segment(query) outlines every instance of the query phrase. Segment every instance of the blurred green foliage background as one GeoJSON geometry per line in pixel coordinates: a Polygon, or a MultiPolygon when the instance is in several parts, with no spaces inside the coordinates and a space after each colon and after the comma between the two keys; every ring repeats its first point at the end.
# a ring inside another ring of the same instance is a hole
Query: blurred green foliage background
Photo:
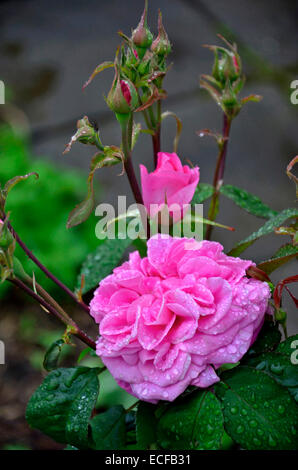
{"type": "MultiPolygon", "coordinates": [[[[88,221],[78,227],[68,230],[66,228],[67,215],[84,197],[86,190],[86,184],[85,177],[81,175],[78,170],[59,168],[47,161],[32,157],[30,150],[30,143],[24,136],[18,135],[7,125],[1,125],[0,130],[0,184],[2,185],[15,175],[23,175],[33,171],[39,174],[38,181],[33,177],[15,186],[9,195],[6,210],[11,212],[10,219],[15,229],[26,244],[43,264],[69,287],[74,289],[79,268],[86,255],[96,247],[98,242],[95,235],[95,216],[90,217],[88,221]]],[[[46,278],[33,264],[18,246],[15,253],[23,264],[27,273],[34,271],[38,281],[52,294],[61,295],[53,283],[46,278]]],[[[2,297],[9,287],[8,283],[4,283],[0,288],[0,297],[2,297]]]]}

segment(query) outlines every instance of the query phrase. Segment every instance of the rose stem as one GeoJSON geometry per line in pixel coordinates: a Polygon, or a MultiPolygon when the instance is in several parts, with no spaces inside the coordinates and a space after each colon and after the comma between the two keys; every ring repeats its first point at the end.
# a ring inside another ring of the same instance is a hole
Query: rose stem
{"type": "Polygon", "coordinates": [[[155,169],[157,167],[158,155],[161,149],[161,101],[160,98],[157,102],[157,121],[154,134],[152,137],[153,146],[154,158],[154,165],[155,169]]]}
{"type": "Polygon", "coordinates": [[[89,307],[83,302],[78,299],[73,292],[58,279],[42,264],[28,248],[25,244],[21,239],[10,223],[8,221],[8,227],[15,239],[19,245],[31,260],[43,271],[46,276],[50,279],[64,291],[77,303],[89,314],[89,307]]]}
{"type": "MultiPolygon", "coordinates": [[[[121,125],[122,131],[122,143],[124,155],[125,156],[124,165],[127,176],[135,199],[137,204],[144,205],[142,195],[136,178],[135,173],[132,162],[131,153],[131,141],[132,137],[131,135],[133,114],[132,116],[132,112],[128,122],[128,123],[121,125]]],[[[142,221],[145,229],[147,225],[147,235],[150,236],[150,227],[148,219],[145,221],[142,216],[142,221]]]]}
{"type": "MultiPolygon", "coordinates": [[[[224,174],[228,143],[231,125],[231,118],[230,120],[224,112],[223,117],[223,142],[220,148],[218,156],[214,175],[213,184],[214,191],[211,202],[208,214],[208,220],[214,221],[216,217],[216,213],[219,195],[220,187],[222,186],[224,174]]],[[[210,239],[213,228],[213,226],[209,225],[207,227],[205,239],[208,240],[210,239]]]]}
{"type": "Polygon", "coordinates": [[[85,332],[81,330],[73,320],[64,312],[67,316],[62,315],[61,311],[56,310],[52,305],[43,299],[40,295],[36,293],[32,290],[24,283],[18,278],[14,278],[9,280],[15,285],[24,291],[30,296],[34,299],[48,311],[57,318],[63,323],[67,326],[73,327],[73,331],[70,333],[76,336],[88,346],[95,350],[96,348],[96,344],[85,332]]]}

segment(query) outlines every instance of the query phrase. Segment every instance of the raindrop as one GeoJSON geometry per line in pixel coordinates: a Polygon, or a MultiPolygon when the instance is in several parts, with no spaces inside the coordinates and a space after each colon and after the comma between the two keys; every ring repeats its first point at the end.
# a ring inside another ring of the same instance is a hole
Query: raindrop
{"type": "Polygon", "coordinates": [[[239,434],[243,433],[244,429],[245,428],[241,425],[239,425],[236,430],[237,433],[239,434]]]}

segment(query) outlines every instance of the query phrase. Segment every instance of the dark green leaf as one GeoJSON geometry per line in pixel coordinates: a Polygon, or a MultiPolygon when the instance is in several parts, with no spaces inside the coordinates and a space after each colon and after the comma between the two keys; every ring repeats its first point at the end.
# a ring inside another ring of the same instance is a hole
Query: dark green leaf
{"type": "Polygon", "coordinates": [[[97,450],[119,450],[125,448],[125,437],[126,433],[125,428],[125,412],[122,406],[118,405],[110,408],[106,411],[95,416],[90,422],[92,433],[92,446],[97,450]]]}
{"type": "Polygon", "coordinates": [[[62,348],[65,343],[62,339],[56,341],[50,346],[46,352],[43,363],[44,368],[48,371],[52,371],[58,367],[58,363],[62,349],[62,348]]]}
{"type": "Polygon", "coordinates": [[[268,274],[271,274],[272,272],[280,267],[298,256],[298,246],[288,245],[283,247],[282,247],[274,257],[268,260],[261,262],[258,266],[258,268],[262,270],[268,274]]]}
{"type": "Polygon", "coordinates": [[[100,169],[107,166],[112,166],[122,161],[124,157],[123,157],[122,152],[118,147],[112,146],[105,147],[103,152],[99,152],[93,156],[90,166],[90,172],[88,176],[87,183],[87,194],[86,198],[71,211],[68,218],[67,224],[67,228],[71,228],[80,224],[87,220],[91,214],[94,207],[94,192],[93,181],[96,170],[100,169]]]}
{"type": "Polygon", "coordinates": [[[196,391],[169,405],[165,412],[160,418],[157,429],[157,435],[160,446],[165,449],[177,450],[182,449],[186,450],[191,449],[203,450],[207,449],[212,450],[220,449],[221,439],[224,431],[223,424],[223,419],[220,402],[210,391],[196,391]]]}
{"type": "Polygon", "coordinates": [[[131,243],[131,239],[105,239],[97,248],[93,253],[89,254],[82,266],[78,282],[80,283],[81,276],[84,275],[85,279],[85,284],[82,292],[85,293],[97,286],[101,280],[111,273],[114,268],[120,263],[126,249],[131,243]]]}
{"type": "Polygon", "coordinates": [[[268,354],[263,354],[247,360],[247,364],[267,373],[280,384],[285,386],[298,404],[298,352],[298,335],[295,335],[280,343],[276,349],[268,354]]]}
{"type": "Polygon", "coordinates": [[[261,201],[257,196],[251,194],[244,190],[232,185],[223,185],[220,190],[221,194],[222,194],[230,199],[237,205],[248,212],[258,217],[264,218],[268,219],[277,215],[277,211],[273,210],[268,206],[261,201]]]}
{"type": "Polygon", "coordinates": [[[287,391],[267,374],[244,365],[223,374],[222,381],[216,387],[216,393],[222,401],[225,424],[225,428],[229,435],[243,448],[250,450],[258,449],[267,450],[278,450],[297,449],[298,407],[287,391]]]}
{"type": "Polygon", "coordinates": [[[259,355],[265,353],[273,351],[277,347],[280,342],[281,338],[281,334],[277,323],[276,324],[272,321],[265,321],[260,333],[259,334],[257,339],[250,348],[246,355],[244,356],[243,361],[244,361],[248,358],[254,357],[259,355]]]}
{"type": "Polygon", "coordinates": [[[298,216],[298,209],[294,208],[290,208],[282,211],[277,216],[273,217],[266,222],[261,228],[239,243],[228,253],[231,256],[238,256],[258,239],[263,236],[268,234],[272,232],[283,223],[286,219],[293,217],[298,216]]]}
{"type": "Polygon", "coordinates": [[[97,368],[78,367],[76,368],[63,368],[57,369],[48,375],[32,396],[28,404],[26,412],[26,418],[30,426],[43,432],[58,442],[71,444],[81,448],[87,446],[88,425],[91,413],[96,403],[99,387],[97,374],[98,372],[97,368]]]}
{"type": "Polygon", "coordinates": [[[199,183],[196,189],[192,200],[192,204],[200,204],[211,197],[213,194],[214,190],[212,185],[205,183],[199,183]]]}
{"type": "Polygon", "coordinates": [[[141,401],[138,405],[136,417],[136,422],[137,442],[141,449],[149,449],[150,445],[156,442],[156,434],[157,420],[155,416],[155,412],[156,406],[149,403],[143,402],[141,401]]]}

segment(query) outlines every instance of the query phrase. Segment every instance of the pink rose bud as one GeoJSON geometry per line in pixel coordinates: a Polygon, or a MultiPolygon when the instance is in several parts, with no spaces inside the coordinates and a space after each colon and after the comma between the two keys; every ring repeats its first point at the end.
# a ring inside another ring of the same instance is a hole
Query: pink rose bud
{"type": "Polygon", "coordinates": [[[110,91],[107,98],[107,104],[115,113],[120,114],[128,114],[132,111],[137,108],[138,104],[138,99],[137,92],[132,82],[127,79],[124,80],[120,78],[120,73],[116,64],[115,71],[115,75],[111,90],[110,91]]]}
{"type": "Polygon", "coordinates": [[[139,399],[155,403],[159,400],[173,401],[189,386],[204,388],[209,387],[220,380],[215,371],[225,363],[237,363],[249,349],[261,329],[271,293],[267,282],[246,277],[246,270],[254,264],[248,260],[227,256],[219,243],[207,241],[198,242],[192,239],[173,238],[169,236],[156,235],[147,242],[147,257],[141,259],[138,251],[131,253],[129,261],[114,269],[113,273],[101,281],[90,304],[90,313],[100,325],[96,352],[121,387],[139,399]]]}
{"type": "Polygon", "coordinates": [[[167,56],[171,51],[171,44],[162,22],[162,16],[161,11],[159,11],[158,26],[158,35],[157,37],[152,44],[151,47],[152,52],[153,52],[160,56],[167,56]]]}
{"type": "Polygon", "coordinates": [[[141,164],[140,167],[142,190],[144,204],[151,217],[155,217],[156,214],[161,211],[167,203],[169,211],[175,223],[182,218],[185,212],[183,206],[189,204],[192,199],[199,180],[199,167],[192,168],[186,165],[183,167],[179,158],[176,153],[169,153],[159,152],[157,167],[152,173],[148,173],[147,168],[141,164]]]}
{"type": "Polygon", "coordinates": [[[146,0],[145,3],[144,11],[142,15],[141,19],[137,27],[132,33],[132,38],[131,38],[133,42],[137,47],[139,49],[144,49],[143,54],[140,55],[144,55],[146,49],[150,47],[152,43],[153,37],[153,36],[149,29],[147,25],[147,19],[148,1],[146,0]]]}

